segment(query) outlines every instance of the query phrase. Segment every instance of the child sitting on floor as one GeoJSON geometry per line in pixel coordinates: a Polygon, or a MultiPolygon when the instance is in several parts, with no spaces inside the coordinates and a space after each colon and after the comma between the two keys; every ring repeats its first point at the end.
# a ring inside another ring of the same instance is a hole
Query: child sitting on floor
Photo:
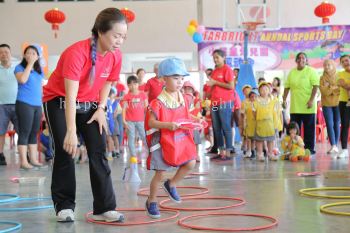
{"type": "Polygon", "coordinates": [[[299,134],[299,127],[297,123],[295,122],[291,122],[288,126],[287,130],[287,134],[282,140],[281,145],[282,149],[284,152],[281,157],[282,160],[289,160],[295,162],[299,160],[309,161],[310,152],[308,149],[304,150],[304,144],[303,140],[299,134]]]}

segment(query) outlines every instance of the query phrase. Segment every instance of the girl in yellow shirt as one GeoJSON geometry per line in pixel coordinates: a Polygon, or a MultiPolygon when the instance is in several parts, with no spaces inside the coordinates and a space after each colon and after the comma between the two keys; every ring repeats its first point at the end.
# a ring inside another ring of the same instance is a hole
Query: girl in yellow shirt
{"type": "Polygon", "coordinates": [[[310,157],[310,150],[306,149],[304,149],[304,144],[303,140],[299,135],[299,128],[297,123],[295,122],[291,122],[288,127],[287,131],[287,135],[285,136],[281,142],[281,146],[283,151],[283,155],[281,157],[282,160],[289,160],[293,162],[295,162],[299,160],[309,161],[310,157]]]}
{"type": "Polygon", "coordinates": [[[254,144],[255,128],[256,122],[255,124],[254,110],[253,112],[254,107],[253,105],[255,100],[257,96],[256,92],[250,90],[249,94],[248,94],[246,99],[244,100],[242,104],[241,119],[240,130],[241,128],[241,135],[243,135],[246,145],[245,150],[246,148],[246,153],[243,158],[250,158],[252,154],[252,150],[254,149],[254,144]]]}
{"type": "Polygon", "coordinates": [[[267,142],[268,154],[269,159],[275,161],[277,160],[277,157],[272,153],[274,144],[275,136],[275,123],[276,119],[275,115],[276,107],[276,102],[274,98],[270,94],[270,89],[267,82],[261,82],[259,85],[259,91],[260,95],[254,103],[255,116],[256,124],[255,138],[256,142],[258,160],[263,162],[265,160],[263,154],[263,145],[265,140],[267,142]]]}

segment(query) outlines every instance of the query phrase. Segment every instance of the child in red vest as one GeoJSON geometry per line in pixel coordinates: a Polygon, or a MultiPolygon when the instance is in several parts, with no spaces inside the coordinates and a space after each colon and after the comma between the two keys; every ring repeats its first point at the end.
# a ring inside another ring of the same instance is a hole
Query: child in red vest
{"type": "Polygon", "coordinates": [[[184,178],[195,165],[196,153],[196,148],[193,139],[193,134],[192,130],[185,129],[181,128],[177,122],[190,119],[190,115],[188,105],[180,91],[184,82],[184,77],[189,75],[186,69],[183,61],[177,58],[167,58],[159,64],[158,77],[164,77],[165,83],[165,87],[158,97],[149,104],[148,110],[146,115],[145,126],[147,138],[147,142],[149,147],[149,155],[147,159],[147,169],[156,171],[150,184],[150,194],[146,202],[146,210],[148,215],[152,218],[159,218],[160,214],[156,198],[159,185],[164,176],[164,172],[168,170],[172,167],[179,167],[173,178],[169,179],[163,183],[163,188],[167,193],[173,202],[180,203],[181,199],[176,190],[176,184],[184,178]]]}

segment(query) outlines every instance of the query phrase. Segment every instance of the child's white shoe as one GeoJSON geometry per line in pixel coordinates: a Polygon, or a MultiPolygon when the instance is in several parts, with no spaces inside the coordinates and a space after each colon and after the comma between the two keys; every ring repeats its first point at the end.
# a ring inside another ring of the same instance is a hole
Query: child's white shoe
{"type": "Polygon", "coordinates": [[[329,154],[339,153],[339,151],[337,147],[338,146],[333,145],[335,146],[330,147],[332,148],[326,153],[329,154]]]}
{"type": "Polygon", "coordinates": [[[246,154],[242,157],[245,158],[250,158],[251,156],[251,151],[249,150],[250,151],[246,151],[246,154]]]}

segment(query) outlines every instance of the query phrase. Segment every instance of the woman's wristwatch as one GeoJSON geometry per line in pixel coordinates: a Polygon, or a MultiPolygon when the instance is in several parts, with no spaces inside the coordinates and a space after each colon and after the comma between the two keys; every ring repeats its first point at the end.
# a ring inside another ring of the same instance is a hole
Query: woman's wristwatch
{"type": "Polygon", "coordinates": [[[101,108],[105,113],[107,111],[107,107],[104,105],[100,104],[99,106],[98,104],[98,108],[101,108]]]}

